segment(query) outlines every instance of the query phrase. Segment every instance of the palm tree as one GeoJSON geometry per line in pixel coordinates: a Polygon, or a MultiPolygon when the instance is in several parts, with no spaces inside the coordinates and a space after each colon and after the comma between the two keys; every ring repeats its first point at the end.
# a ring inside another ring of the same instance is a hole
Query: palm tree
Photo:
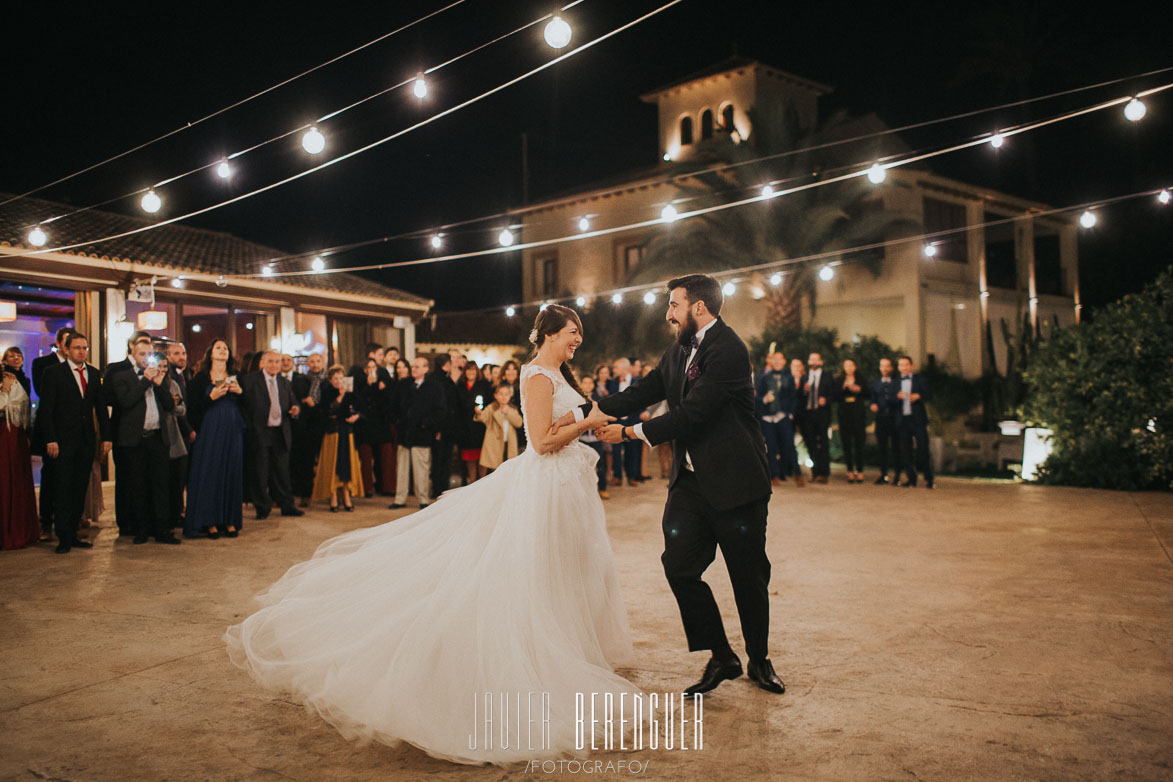
{"type": "MultiPolygon", "coordinates": [[[[629,284],[640,284],[692,272],[719,273],[723,270],[770,263],[872,243],[896,231],[914,228],[918,223],[886,208],[875,198],[875,187],[861,177],[832,185],[805,190],[755,204],[710,213],[666,227],[649,243],[646,255],[630,276],[629,284]]],[[[877,150],[866,142],[809,149],[834,140],[862,135],[884,127],[872,116],[852,120],[840,112],[818,127],[803,130],[793,107],[770,104],[763,110],[751,110],[752,136],[739,145],[723,134],[710,142],[711,155],[703,161],[679,172],[688,179],[678,187],[687,208],[741,199],[757,193],[766,182],[779,182],[777,189],[845,171],[874,156],[877,150]],[[792,150],[807,150],[762,161],[756,159],[792,150]],[[706,171],[716,162],[734,165],[717,172],[706,171]]],[[[767,327],[800,330],[805,301],[813,315],[817,306],[816,270],[826,261],[791,265],[780,286],[760,285],[766,291],[767,327]]],[[[855,255],[878,277],[881,270],[882,251],[855,255]]],[[[897,152],[889,140],[887,153],[897,152]]]]}

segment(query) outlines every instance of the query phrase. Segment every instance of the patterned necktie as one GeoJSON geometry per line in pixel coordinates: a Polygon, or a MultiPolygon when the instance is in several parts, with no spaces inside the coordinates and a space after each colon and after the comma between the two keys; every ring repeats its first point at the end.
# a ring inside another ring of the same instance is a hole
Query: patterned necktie
{"type": "Polygon", "coordinates": [[[699,349],[699,342],[695,334],[690,340],[690,342],[686,345],[681,344],[681,349],[684,354],[686,359],[691,355],[692,351],[699,349]]]}

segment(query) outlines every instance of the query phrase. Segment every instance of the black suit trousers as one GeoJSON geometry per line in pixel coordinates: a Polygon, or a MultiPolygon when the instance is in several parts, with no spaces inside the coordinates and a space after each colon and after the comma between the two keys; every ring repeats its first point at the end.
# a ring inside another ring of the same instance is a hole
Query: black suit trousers
{"type": "Polygon", "coordinates": [[[118,477],[118,482],[124,484],[126,498],[134,526],[127,531],[136,535],[159,536],[167,535],[170,530],[168,515],[170,472],[170,461],[167,446],[159,430],[145,434],[138,445],[118,447],[123,471],[118,477]]]}
{"type": "Polygon", "coordinates": [[[123,458],[128,448],[113,448],[113,458],[115,469],[115,518],[119,533],[123,535],[136,534],[139,525],[135,517],[136,500],[131,494],[132,481],[122,480],[133,468],[126,464],[123,458]]]}
{"type": "Polygon", "coordinates": [[[898,434],[898,426],[891,415],[878,414],[875,423],[875,433],[879,450],[880,468],[881,474],[886,476],[891,465],[898,477],[903,462],[900,451],[900,442],[898,434]]]}
{"type": "Polygon", "coordinates": [[[44,457],[42,461],[42,467],[40,479],[39,512],[42,530],[47,533],[52,531],[54,526],[54,510],[56,495],[56,460],[44,457]]]}
{"type": "Polygon", "coordinates": [[[255,509],[263,515],[270,511],[275,503],[284,511],[294,508],[290,479],[290,454],[285,442],[281,427],[267,427],[265,430],[258,432],[255,439],[254,470],[255,481],[251,497],[255,509]]]}
{"type": "Polygon", "coordinates": [[[830,423],[830,407],[824,407],[814,410],[806,410],[803,417],[803,438],[813,465],[811,469],[812,477],[825,476],[830,476],[830,447],[828,435],[828,430],[830,423]]]}
{"type": "Polygon", "coordinates": [[[899,436],[905,473],[909,481],[913,483],[917,481],[918,470],[922,473],[927,481],[933,481],[933,476],[929,451],[929,438],[926,424],[918,423],[913,415],[903,416],[899,427],[899,436]]]}
{"type": "Polygon", "coordinates": [[[55,473],[54,523],[59,543],[72,544],[77,538],[77,531],[91,474],[94,457],[94,445],[69,445],[59,444],[59,456],[53,460],[55,473]]]}
{"type": "Polygon", "coordinates": [[[682,469],[679,478],[670,490],[662,522],[665,544],[662,562],[669,584],[677,600],[690,651],[719,648],[728,643],[719,609],[710,588],[701,577],[714,558],[719,545],[729,573],[749,659],[765,659],[768,655],[769,608],[768,588],[771,566],[765,550],[768,497],[728,510],[717,510],[705,498],[693,471],[682,469]]]}
{"type": "Polygon", "coordinates": [[[186,487],[189,470],[190,458],[187,454],[173,459],[169,459],[168,502],[168,508],[167,517],[169,526],[173,528],[183,526],[181,519],[184,513],[184,494],[186,487]]]}

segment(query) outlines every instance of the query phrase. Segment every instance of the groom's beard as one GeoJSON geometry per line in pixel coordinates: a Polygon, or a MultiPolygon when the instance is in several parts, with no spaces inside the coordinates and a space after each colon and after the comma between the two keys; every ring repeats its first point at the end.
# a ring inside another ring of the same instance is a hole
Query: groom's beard
{"type": "Polygon", "coordinates": [[[678,330],[677,337],[679,344],[683,347],[690,347],[692,339],[695,337],[698,331],[698,325],[690,310],[686,311],[683,319],[678,320],[678,330]]]}

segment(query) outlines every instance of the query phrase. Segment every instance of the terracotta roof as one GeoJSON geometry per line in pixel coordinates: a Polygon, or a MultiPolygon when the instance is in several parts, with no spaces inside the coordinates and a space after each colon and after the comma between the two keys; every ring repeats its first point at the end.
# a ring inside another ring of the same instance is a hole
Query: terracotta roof
{"type": "MultiPolygon", "coordinates": [[[[288,256],[287,252],[221,232],[173,224],[98,244],[85,244],[63,253],[157,266],[164,272],[184,271],[232,274],[255,273],[259,266],[270,259],[288,256]]],[[[45,227],[51,246],[74,244],[90,238],[120,233],[151,224],[150,220],[96,210],[88,210],[54,222],[45,227]]],[[[35,250],[27,241],[28,232],[37,222],[74,210],[73,206],[27,197],[0,206],[0,245],[35,250]]],[[[334,273],[272,279],[273,283],[382,298],[430,306],[431,300],[377,283],[355,274],[334,273]]],[[[0,202],[8,200],[12,195],[0,192],[0,202]]]]}

